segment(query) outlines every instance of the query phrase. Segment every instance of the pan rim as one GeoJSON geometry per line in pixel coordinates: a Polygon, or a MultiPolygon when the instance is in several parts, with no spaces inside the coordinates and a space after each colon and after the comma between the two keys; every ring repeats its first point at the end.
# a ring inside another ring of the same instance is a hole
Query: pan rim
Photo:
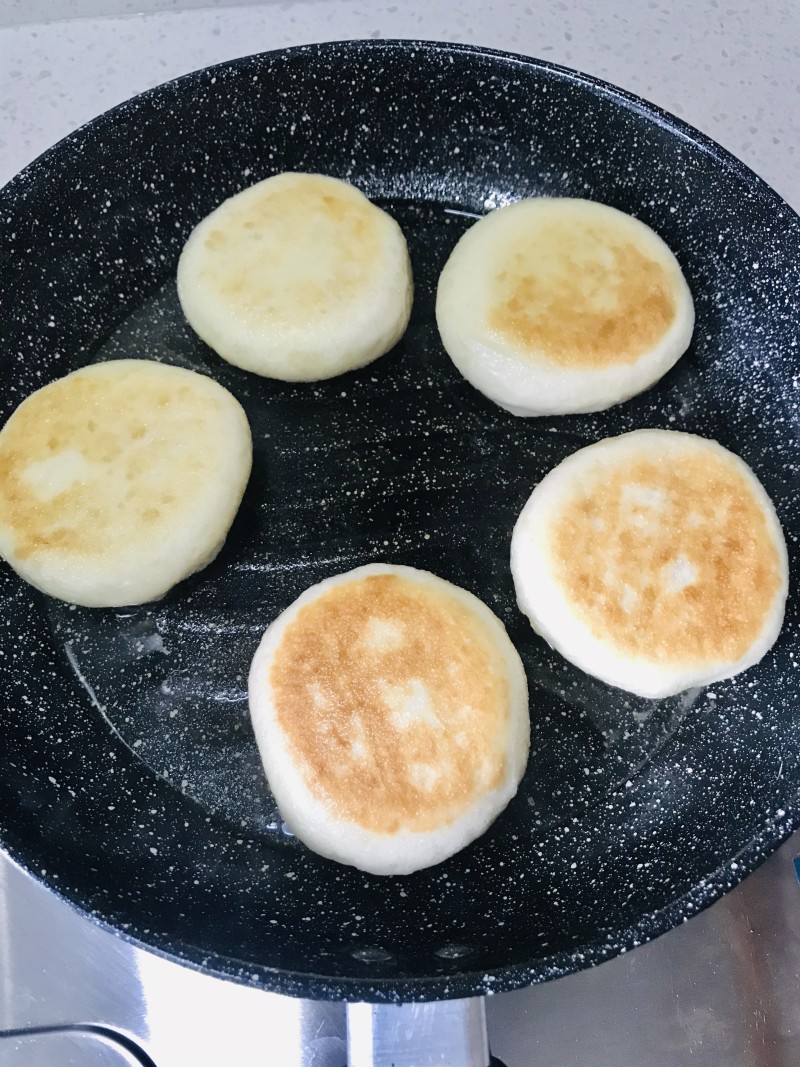
{"type": "Polygon", "coordinates": [[[605,937],[582,943],[577,949],[539,958],[534,965],[513,964],[500,968],[479,968],[425,977],[404,978],[388,977],[327,976],[239,961],[216,952],[205,953],[202,962],[187,952],[177,951],[173,941],[168,949],[154,940],[146,940],[130,929],[121,929],[98,914],[85,910],[67,891],[44,880],[2,838],[0,845],[18,868],[88,922],[137,949],[205,975],[281,995],[314,1000],[395,1004],[468,998],[515,991],[574,974],[599,965],[653,941],[707,910],[758,868],[800,825],[800,790],[795,791],[793,809],[767,822],[765,828],[729,859],[684,894],[630,926],[622,929],[610,928],[605,937]]]}
{"type": "Polygon", "coordinates": [[[35,177],[38,170],[49,163],[51,157],[91,133],[99,122],[112,119],[129,108],[181,84],[204,75],[214,77],[216,73],[234,71],[237,66],[276,57],[340,51],[346,52],[367,49],[390,52],[424,51],[475,55],[538,70],[560,79],[580,85],[613,99],[676,134],[755,187],[761,193],[784,208],[800,221],[800,214],[755,171],[722,145],[686,121],[638,95],[597,76],[546,60],[509,51],[459,42],[438,41],[424,38],[335,38],[330,40],[256,52],[191,70],[127,98],[83,123],[39,154],[0,188],[0,201],[10,191],[16,193],[18,188],[35,177]]]}

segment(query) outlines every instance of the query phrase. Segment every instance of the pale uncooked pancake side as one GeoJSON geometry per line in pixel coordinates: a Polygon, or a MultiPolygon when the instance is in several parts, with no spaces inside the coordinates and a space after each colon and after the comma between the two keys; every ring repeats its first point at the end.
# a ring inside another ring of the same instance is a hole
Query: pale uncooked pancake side
{"type": "Polygon", "coordinates": [[[265,179],[227,199],[193,229],[179,260],[177,278],[179,299],[191,327],[224,359],[251,372],[286,381],[323,380],[362,366],[391,350],[408,324],[413,290],[409,256],[404,236],[395,221],[348,182],[324,175],[287,172],[265,179]]]}

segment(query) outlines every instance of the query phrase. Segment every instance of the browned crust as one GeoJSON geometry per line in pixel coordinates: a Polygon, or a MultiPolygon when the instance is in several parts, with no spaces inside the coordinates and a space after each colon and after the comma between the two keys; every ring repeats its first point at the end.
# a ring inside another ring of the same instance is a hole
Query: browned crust
{"type": "Polygon", "coordinates": [[[426,831],[452,823],[484,794],[499,787],[507,774],[506,745],[510,723],[510,696],[505,660],[492,633],[480,618],[455,596],[390,574],[369,576],[334,586],[303,608],[286,628],[267,677],[256,684],[269,685],[279,727],[309,790],[337,816],[379,834],[401,830],[426,831]]]}
{"type": "Polygon", "coordinates": [[[657,459],[626,457],[601,475],[588,471],[582,486],[576,487],[548,527],[549,544],[558,581],[571,604],[579,611],[595,637],[614,646],[619,652],[663,665],[737,662],[760,635],[782,584],[781,559],[767,511],[747,475],[732,458],[705,448],[657,459]]]}
{"type": "Polygon", "coordinates": [[[676,277],[611,223],[568,218],[536,226],[528,236],[524,233],[512,243],[490,283],[490,301],[487,315],[488,325],[525,357],[544,359],[564,368],[593,369],[630,365],[652,350],[672,326],[677,312],[676,277]]]}
{"type": "Polygon", "coordinates": [[[67,376],[34,393],[14,414],[0,435],[0,522],[13,544],[13,556],[20,562],[55,554],[66,554],[75,558],[98,559],[123,543],[131,543],[142,530],[167,529],[202,487],[215,463],[208,436],[218,420],[220,400],[160,372],[161,368],[142,361],[133,367],[112,363],[67,376]],[[77,464],[80,475],[56,492],[47,491],[30,479],[33,472],[67,457],[77,464]],[[177,439],[173,421],[177,416],[191,437],[177,439]],[[192,441],[206,443],[209,447],[192,449],[192,441]]]}

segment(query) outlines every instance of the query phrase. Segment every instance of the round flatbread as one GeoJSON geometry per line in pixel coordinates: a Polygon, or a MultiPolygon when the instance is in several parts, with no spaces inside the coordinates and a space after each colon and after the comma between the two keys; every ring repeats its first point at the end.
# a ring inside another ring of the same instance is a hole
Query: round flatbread
{"type": "Polygon", "coordinates": [[[658,698],[733,676],[759,661],[774,643],[782,625],[788,582],[787,551],[774,507],[752,470],[740,459],[714,441],[675,431],[640,430],[592,444],[567,458],[537,485],[518,518],[512,537],[511,566],[519,604],[536,631],[569,660],[591,675],[644,697],[658,698]]]}
{"type": "Polygon", "coordinates": [[[209,563],[220,550],[239,505],[250,472],[252,455],[251,435],[244,411],[232,395],[211,379],[188,370],[144,360],[125,359],[80,369],[34,392],[16,410],[0,433],[0,555],[28,582],[51,596],[89,607],[133,605],[157,599],[179,581],[209,563]]]}
{"type": "Polygon", "coordinates": [[[518,416],[545,415],[599,411],[651,387],[677,360],[690,343],[694,322],[693,299],[674,254],[653,230],[628,214],[590,200],[561,198],[526,199],[491,212],[469,229],[456,245],[439,279],[435,314],[444,347],[463,376],[490,399],[518,416]]]}
{"type": "Polygon", "coordinates": [[[188,239],[177,267],[178,294],[187,320],[200,337],[228,362],[263,376],[289,381],[323,380],[365,365],[393,348],[407,327],[412,299],[412,278],[406,242],[397,223],[349,183],[322,175],[289,172],[268,178],[228,199],[198,224],[188,239]]]}
{"type": "Polygon", "coordinates": [[[254,657],[249,679],[250,714],[269,783],[285,821],[302,841],[318,853],[376,874],[405,874],[442,861],[479,836],[513,797],[526,765],[529,743],[528,689],[523,666],[501,623],[478,598],[430,573],[407,567],[373,564],[325,580],[304,592],[267,630],[254,657]]]}

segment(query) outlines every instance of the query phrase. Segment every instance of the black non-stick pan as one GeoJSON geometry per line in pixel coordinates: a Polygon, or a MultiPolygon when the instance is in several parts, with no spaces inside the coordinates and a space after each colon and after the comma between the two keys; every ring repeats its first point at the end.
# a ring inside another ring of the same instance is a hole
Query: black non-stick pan
{"type": "Polygon", "coordinates": [[[154,604],[122,611],[73,608],[36,593],[2,565],[0,840],[12,857],[76,907],[146,946],[210,971],[286,993],[354,999],[443,998],[512,988],[586,967],[659,934],[704,907],[744,876],[800,822],[800,669],[797,665],[796,535],[800,527],[800,219],[757,177],[706,138],[655,108],[601,82],[536,61],[450,44],[371,42],[313,46],[237,60],[166,84],[102,116],[46,153],[0,193],[0,351],[3,417],[36,387],[81,365],[128,355],[194,368],[222,382],[246,407],[256,444],[253,475],[229,539],[215,563],[154,604]],[[528,770],[517,797],[484,837],[446,863],[408,877],[378,878],[320,859],[287,833],[266,787],[248,718],[245,679],[264,627],[307,586],[329,575],[378,559],[426,568],[476,593],[502,618],[528,669],[533,742],[528,770]],[[582,445],[635,427],[688,430],[715,438],[751,463],[775,502],[789,541],[793,582],[783,634],[763,662],[734,680],[659,702],[642,701],[584,676],[536,638],[515,604],[508,562],[511,525],[533,486],[551,467],[582,445]],[[530,195],[587,196],[635,214],[665,238],[683,266],[696,301],[697,324],[691,350],[650,392],[602,414],[525,420],[498,409],[463,381],[441,348],[432,314],[437,276],[459,235],[490,208],[530,195]],[[417,292],[409,331],[393,352],[364,369],[324,383],[295,385],[263,380],[224,363],[191,332],[179,311],[174,278],[177,256],[192,226],[224,197],[261,178],[285,169],[320,171],[349,179],[396,217],[410,243],[417,292]]]}

